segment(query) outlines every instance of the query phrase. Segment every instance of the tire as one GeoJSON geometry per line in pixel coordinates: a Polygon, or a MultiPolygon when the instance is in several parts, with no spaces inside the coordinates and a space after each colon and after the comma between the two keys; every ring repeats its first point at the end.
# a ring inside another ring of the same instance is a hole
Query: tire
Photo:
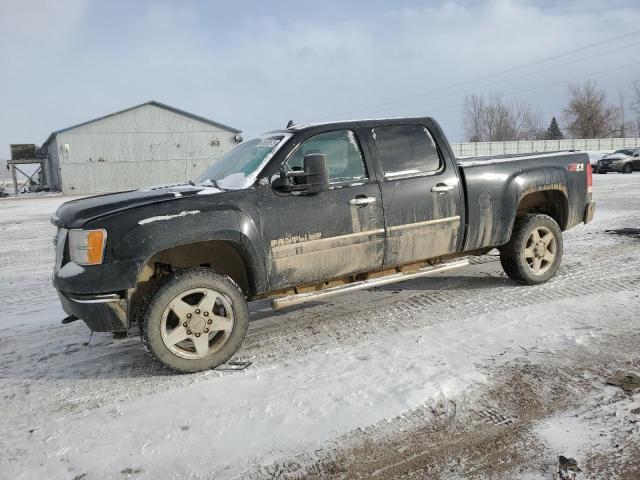
{"type": "Polygon", "coordinates": [[[623,167],[622,172],[624,174],[631,174],[633,170],[633,169],[632,165],[628,163],[623,167]]]}
{"type": "Polygon", "coordinates": [[[599,174],[607,174],[607,171],[604,171],[600,169],[598,169],[597,172],[599,174]]]}
{"type": "Polygon", "coordinates": [[[183,373],[200,371],[215,368],[227,362],[240,347],[245,337],[248,326],[248,309],[244,294],[236,284],[228,277],[220,275],[207,268],[193,268],[178,271],[171,275],[153,295],[146,309],[141,329],[141,338],[146,349],[155,360],[170,370],[183,373]]]}
{"type": "Polygon", "coordinates": [[[500,249],[500,260],[505,273],[512,279],[521,283],[531,285],[544,283],[550,279],[556,272],[561,262],[563,251],[563,243],[561,230],[554,219],[544,214],[530,214],[516,219],[510,241],[500,249]],[[548,233],[551,237],[543,248],[548,233]],[[537,232],[538,243],[536,241],[535,232],[537,232]]]}

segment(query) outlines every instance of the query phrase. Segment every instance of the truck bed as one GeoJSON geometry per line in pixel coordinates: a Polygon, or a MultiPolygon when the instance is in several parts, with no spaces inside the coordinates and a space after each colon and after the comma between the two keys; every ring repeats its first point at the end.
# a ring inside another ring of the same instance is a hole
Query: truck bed
{"type": "Polygon", "coordinates": [[[465,218],[466,230],[463,245],[463,251],[470,251],[486,247],[504,245],[510,237],[513,219],[521,199],[534,194],[545,197],[548,208],[558,212],[563,219],[559,226],[564,230],[582,222],[587,196],[586,169],[590,167],[587,153],[565,152],[539,154],[507,155],[458,159],[457,162],[465,192],[465,218]]]}

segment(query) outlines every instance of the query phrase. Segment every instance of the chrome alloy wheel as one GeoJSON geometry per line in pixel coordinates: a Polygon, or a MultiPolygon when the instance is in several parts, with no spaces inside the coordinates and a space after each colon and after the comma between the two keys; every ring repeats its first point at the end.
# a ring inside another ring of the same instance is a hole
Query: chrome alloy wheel
{"type": "Polygon", "coordinates": [[[542,226],[534,228],[527,240],[525,248],[525,258],[529,267],[535,275],[542,275],[551,267],[555,259],[557,244],[554,234],[547,228],[542,226]]]}
{"type": "Polygon", "coordinates": [[[174,354],[187,359],[201,359],[209,356],[220,350],[230,337],[234,324],[234,317],[230,299],[220,292],[207,288],[196,288],[184,292],[175,297],[164,310],[161,321],[161,337],[166,347],[174,354]]]}

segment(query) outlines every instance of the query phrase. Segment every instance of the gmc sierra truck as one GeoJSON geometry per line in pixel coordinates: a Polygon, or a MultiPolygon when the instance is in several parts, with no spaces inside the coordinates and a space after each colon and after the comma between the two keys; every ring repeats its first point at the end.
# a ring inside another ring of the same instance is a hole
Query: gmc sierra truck
{"type": "Polygon", "coordinates": [[[84,198],[64,203],[51,219],[57,229],[53,282],[67,316],[64,324],[81,318],[91,330],[124,335],[134,323],[139,326],[143,343],[152,357],[173,371],[190,372],[214,368],[228,361],[240,346],[248,328],[248,301],[270,298],[275,309],[337,294],[432,274],[467,264],[466,258],[498,248],[502,266],[509,277],[526,285],[549,281],[559,267],[563,252],[563,231],[592,219],[595,205],[591,200],[591,170],[587,154],[563,152],[538,155],[457,160],[439,125],[429,117],[297,125],[269,132],[235,147],[192,182],[84,198]]]}

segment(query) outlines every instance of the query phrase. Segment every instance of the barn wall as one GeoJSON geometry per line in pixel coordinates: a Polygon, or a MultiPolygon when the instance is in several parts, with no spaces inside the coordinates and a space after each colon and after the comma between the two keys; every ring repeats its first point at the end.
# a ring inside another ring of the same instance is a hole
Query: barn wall
{"type": "Polygon", "coordinates": [[[55,140],[55,147],[61,174],[61,188],[64,193],[98,193],[132,189],[155,184],[184,182],[195,177],[214,161],[236,145],[234,133],[213,125],[152,105],[145,105],[140,107],[57,134],[55,140]]]}

